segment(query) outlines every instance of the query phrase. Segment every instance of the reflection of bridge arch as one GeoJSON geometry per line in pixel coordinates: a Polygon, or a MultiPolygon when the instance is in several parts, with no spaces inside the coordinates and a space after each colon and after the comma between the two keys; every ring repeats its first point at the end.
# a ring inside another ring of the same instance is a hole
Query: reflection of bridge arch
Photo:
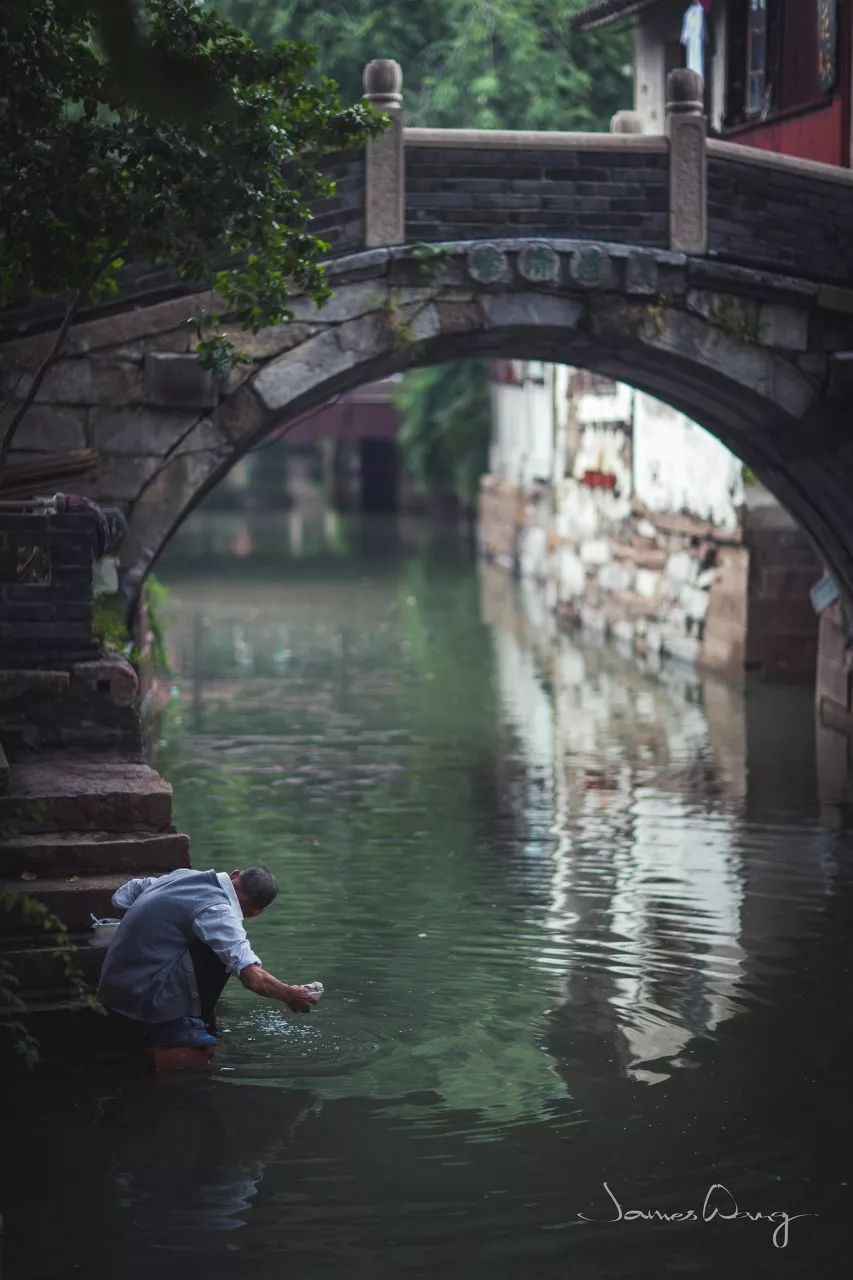
{"type": "MultiPolygon", "coordinates": [[[[632,383],[697,420],[746,461],[806,529],[839,580],[853,595],[853,530],[845,527],[853,454],[841,401],[831,400],[825,343],[830,332],[838,342],[839,314],[820,307],[818,287],[659,251],[579,241],[513,239],[486,243],[444,243],[427,267],[415,248],[376,249],[338,259],[329,268],[335,296],[321,311],[300,299],[294,323],[244,338],[254,361],[223,392],[214,408],[180,416],[180,438],[157,464],[124,489],[130,506],[130,533],[124,552],[125,583],[132,592],[182,519],[238,458],[276,427],[347,390],[412,365],[437,363],[478,354],[564,361],[632,383]]],[[[176,307],[191,313],[197,300],[188,298],[142,311],[150,348],[158,344],[158,311],[166,345],[180,320],[176,307]]],[[[168,430],[178,405],[145,408],[147,430],[168,430]]],[[[88,324],[89,343],[110,346],[110,318],[88,324]]]]}

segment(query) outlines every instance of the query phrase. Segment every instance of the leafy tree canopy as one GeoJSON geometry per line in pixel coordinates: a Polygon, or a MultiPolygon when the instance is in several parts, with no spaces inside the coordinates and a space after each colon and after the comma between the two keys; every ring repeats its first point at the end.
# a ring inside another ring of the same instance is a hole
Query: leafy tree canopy
{"type": "Polygon", "coordinates": [[[489,367],[487,361],[465,361],[409,372],[401,384],[395,399],[403,418],[398,440],[409,470],[424,490],[452,491],[464,503],[475,504],[480,476],[487,468],[490,433],[489,367]]]}
{"type": "MultiPolygon", "coordinates": [[[[403,99],[407,123],[443,127],[591,130],[607,129],[612,112],[631,105],[631,33],[577,35],[571,31],[571,18],[588,0],[402,0],[384,7],[373,0],[335,0],[321,5],[315,0],[205,0],[267,45],[295,31],[319,46],[319,64],[353,97],[360,92],[362,65],[378,56],[398,59],[404,74],[403,99]]],[[[487,366],[481,361],[407,373],[397,400],[405,418],[399,441],[407,466],[423,488],[453,489],[464,502],[475,501],[479,474],[486,468],[490,425],[487,366]]]]}
{"type": "MultiPolygon", "coordinates": [[[[221,110],[165,115],[150,108],[123,80],[100,40],[99,5],[84,6],[77,0],[42,0],[34,5],[12,4],[0,19],[0,306],[33,295],[69,295],[68,321],[81,302],[115,292],[117,271],[127,259],[171,265],[185,281],[212,280],[225,312],[252,330],[287,319],[289,294],[295,284],[319,301],[329,293],[319,261],[327,246],[310,231],[306,195],[332,189],[322,170],[322,156],[360,142],[380,121],[365,104],[346,104],[329,79],[309,80],[315,50],[292,39],[264,49],[212,10],[188,0],[140,0],[147,49],[156,64],[199,84],[216,83],[221,110]]],[[[227,366],[235,354],[218,328],[219,315],[200,317],[201,358],[212,367],[227,366]]],[[[7,424],[0,464],[27,405],[25,401],[7,424]]]]}
{"type": "Polygon", "coordinates": [[[360,93],[362,65],[375,57],[395,57],[403,67],[405,115],[410,123],[438,127],[605,129],[614,110],[631,105],[630,32],[579,35],[571,31],[570,19],[589,0],[402,0],[388,7],[371,0],[334,0],[321,6],[316,0],[205,0],[266,45],[296,33],[320,47],[319,63],[353,98],[360,93]]]}

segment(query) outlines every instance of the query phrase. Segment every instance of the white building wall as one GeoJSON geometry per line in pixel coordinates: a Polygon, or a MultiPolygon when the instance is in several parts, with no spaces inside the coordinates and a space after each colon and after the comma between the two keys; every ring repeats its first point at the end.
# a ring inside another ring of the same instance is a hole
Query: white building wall
{"type": "MultiPolygon", "coordinates": [[[[646,134],[658,134],[664,132],[667,75],[669,70],[685,65],[684,52],[680,45],[681,25],[689,0],[661,0],[638,14],[635,27],[635,109],[641,116],[646,134]]],[[[712,14],[706,19],[708,40],[706,56],[710,125],[719,130],[724,112],[725,88],[726,3],[712,5],[712,14]]]]}
{"type": "Polygon", "coordinates": [[[687,0],[660,0],[655,4],[638,14],[635,29],[635,109],[641,116],[646,134],[659,134],[664,132],[665,115],[666,83],[668,70],[684,65],[683,51],[679,44],[683,16],[687,6],[687,0]]]}
{"type": "Polygon", "coordinates": [[[737,523],[737,508],[744,500],[741,462],[723,444],[691,420],[651,396],[637,391],[634,402],[634,493],[639,502],[654,512],[686,513],[721,527],[734,527],[737,523]]]}
{"type": "Polygon", "coordinates": [[[529,489],[538,480],[550,481],[554,464],[554,440],[556,428],[554,392],[554,366],[536,362],[513,361],[515,375],[525,380],[517,384],[492,384],[492,404],[493,426],[490,466],[491,473],[506,483],[529,489]]]}

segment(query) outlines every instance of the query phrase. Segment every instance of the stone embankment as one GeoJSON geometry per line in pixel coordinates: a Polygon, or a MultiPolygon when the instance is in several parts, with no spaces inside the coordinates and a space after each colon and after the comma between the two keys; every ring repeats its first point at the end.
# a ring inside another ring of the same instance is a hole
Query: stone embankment
{"type": "Polygon", "coordinates": [[[0,913],[0,957],[10,962],[27,1006],[37,1009],[67,1007],[72,1002],[63,961],[71,958],[75,968],[90,984],[96,982],[103,951],[91,945],[91,918],[112,915],[110,900],[114,890],[130,876],[162,873],[189,864],[189,839],[172,828],[172,788],[143,761],[140,725],[128,699],[137,682],[132,668],[121,659],[109,659],[83,665],[87,671],[0,672],[0,740],[4,741],[7,764],[0,803],[0,895],[17,895],[18,908],[0,913]],[[40,923],[21,911],[21,898],[41,903],[68,929],[61,957],[40,923]],[[88,681],[95,674],[103,689],[92,694],[83,720],[75,695],[75,684],[88,681]],[[49,688],[62,691],[51,696],[49,707],[39,695],[49,688]],[[23,721],[21,713],[27,704],[36,712],[32,720],[23,721]],[[118,687],[121,700],[117,705],[109,692],[118,687]],[[34,722],[40,723],[37,742],[33,744],[34,722]],[[125,727],[119,736],[114,732],[118,723],[125,727]]]}
{"type": "Polygon", "coordinates": [[[0,632],[3,638],[3,665],[0,669],[0,958],[20,985],[16,992],[31,1013],[68,1010],[82,1004],[78,978],[95,985],[104,949],[91,945],[91,918],[112,915],[111,895],[120,884],[134,875],[159,874],[189,863],[189,839],[172,827],[172,788],[145,763],[136,671],[119,656],[91,657],[99,649],[92,636],[91,552],[87,552],[87,573],[79,565],[73,587],[77,611],[70,635],[62,612],[70,587],[57,568],[63,564],[63,535],[75,541],[74,556],[81,559],[83,517],[71,522],[77,528],[53,529],[51,516],[3,516],[7,577],[0,601],[0,632]],[[22,583],[20,548],[32,548],[41,538],[47,554],[47,569],[37,578],[22,583]],[[39,904],[60,920],[65,930],[59,947],[32,904],[39,904]],[[85,661],[72,660],[75,652],[85,653],[85,661]],[[8,585],[14,572],[19,582],[8,585]]]}

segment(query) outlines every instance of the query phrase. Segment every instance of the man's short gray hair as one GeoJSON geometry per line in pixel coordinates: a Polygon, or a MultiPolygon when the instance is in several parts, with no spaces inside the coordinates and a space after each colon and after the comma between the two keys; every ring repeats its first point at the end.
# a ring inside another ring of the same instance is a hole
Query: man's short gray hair
{"type": "Polygon", "coordinates": [[[251,908],[262,910],[272,903],[277,895],[278,887],[276,878],[266,867],[254,866],[245,869],[240,872],[240,886],[247,903],[251,908]]]}

